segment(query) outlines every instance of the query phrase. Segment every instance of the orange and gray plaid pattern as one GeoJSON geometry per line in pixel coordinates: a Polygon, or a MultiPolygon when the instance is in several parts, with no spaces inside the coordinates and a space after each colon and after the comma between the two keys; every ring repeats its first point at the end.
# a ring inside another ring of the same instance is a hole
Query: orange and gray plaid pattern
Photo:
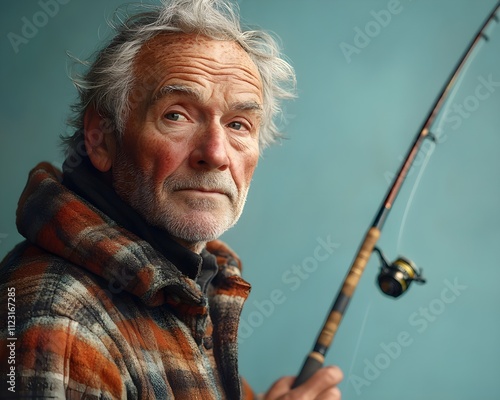
{"type": "Polygon", "coordinates": [[[0,371],[2,378],[0,398],[171,399],[226,399],[253,398],[253,393],[238,375],[237,356],[237,334],[239,315],[251,288],[240,276],[239,261],[234,253],[221,242],[210,243],[206,248],[216,256],[220,271],[212,281],[208,296],[204,295],[194,281],[181,274],[173,264],[148,244],[124,229],[60,184],[60,172],[45,162],[31,171],[27,186],[20,199],[17,216],[18,229],[27,238],[3,259],[0,269],[0,371]],[[5,378],[11,367],[7,362],[13,335],[15,338],[15,392],[11,391],[5,378]],[[7,319],[7,295],[9,289],[15,293],[15,328],[4,326],[7,319]]]}

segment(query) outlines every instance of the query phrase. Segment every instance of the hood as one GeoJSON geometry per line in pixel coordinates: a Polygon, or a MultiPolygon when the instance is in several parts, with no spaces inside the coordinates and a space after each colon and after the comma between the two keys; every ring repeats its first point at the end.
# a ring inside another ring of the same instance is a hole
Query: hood
{"type": "Polygon", "coordinates": [[[173,293],[181,297],[185,303],[202,306],[206,300],[194,281],[181,273],[176,266],[144,241],[120,226],[100,211],[61,184],[62,175],[60,171],[48,163],[40,163],[30,172],[27,184],[20,198],[16,215],[16,221],[19,232],[28,240],[47,251],[67,260],[110,282],[108,288],[113,293],[124,290],[133,294],[150,306],[158,306],[165,302],[165,292],[173,293]]]}

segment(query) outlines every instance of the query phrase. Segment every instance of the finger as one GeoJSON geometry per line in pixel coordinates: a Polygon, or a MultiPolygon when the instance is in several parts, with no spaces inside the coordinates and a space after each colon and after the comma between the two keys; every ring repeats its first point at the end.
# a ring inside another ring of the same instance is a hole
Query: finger
{"type": "Polygon", "coordinates": [[[325,367],[319,370],[308,380],[293,391],[297,393],[297,398],[304,399],[314,399],[324,392],[326,392],[341,382],[343,375],[342,371],[337,366],[328,366],[330,367],[325,367]]]}
{"type": "Polygon", "coordinates": [[[338,385],[343,380],[344,376],[342,371],[339,367],[335,366],[330,366],[325,368],[330,368],[334,376],[333,378],[335,381],[335,385],[338,385]]]}
{"type": "Polygon", "coordinates": [[[339,388],[335,386],[335,387],[328,389],[317,396],[318,397],[314,400],[341,400],[341,392],[339,388]]]}
{"type": "Polygon", "coordinates": [[[281,378],[274,383],[271,387],[266,394],[265,399],[268,400],[272,400],[277,399],[290,391],[294,381],[295,377],[290,376],[286,376],[281,378]]]}

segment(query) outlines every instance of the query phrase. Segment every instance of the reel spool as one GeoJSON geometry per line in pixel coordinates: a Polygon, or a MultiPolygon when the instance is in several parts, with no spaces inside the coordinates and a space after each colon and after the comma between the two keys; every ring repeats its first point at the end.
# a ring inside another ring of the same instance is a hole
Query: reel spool
{"type": "Polygon", "coordinates": [[[415,264],[410,260],[403,257],[397,258],[394,262],[390,263],[386,260],[381,250],[377,247],[373,248],[378,254],[382,264],[377,280],[379,287],[383,293],[391,297],[399,297],[408,289],[412,281],[422,284],[426,282],[422,275],[422,269],[418,270],[415,264]]]}

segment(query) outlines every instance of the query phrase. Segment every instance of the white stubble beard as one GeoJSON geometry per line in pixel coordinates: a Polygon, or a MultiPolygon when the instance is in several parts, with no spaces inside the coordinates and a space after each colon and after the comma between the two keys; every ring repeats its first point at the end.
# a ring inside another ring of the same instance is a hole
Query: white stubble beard
{"type": "Polygon", "coordinates": [[[149,224],[163,229],[172,236],[190,244],[204,243],[216,239],[227,230],[236,224],[242,213],[248,192],[249,186],[243,187],[239,192],[228,168],[224,171],[194,172],[188,176],[174,173],[166,179],[158,194],[151,176],[140,171],[126,159],[125,154],[118,154],[113,170],[113,185],[119,196],[136,210],[149,224]],[[201,187],[216,189],[226,194],[228,206],[221,206],[221,201],[210,198],[198,198],[186,196],[181,199],[175,198],[179,195],[178,191],[187,188],[198,188],[201,187]]]}

